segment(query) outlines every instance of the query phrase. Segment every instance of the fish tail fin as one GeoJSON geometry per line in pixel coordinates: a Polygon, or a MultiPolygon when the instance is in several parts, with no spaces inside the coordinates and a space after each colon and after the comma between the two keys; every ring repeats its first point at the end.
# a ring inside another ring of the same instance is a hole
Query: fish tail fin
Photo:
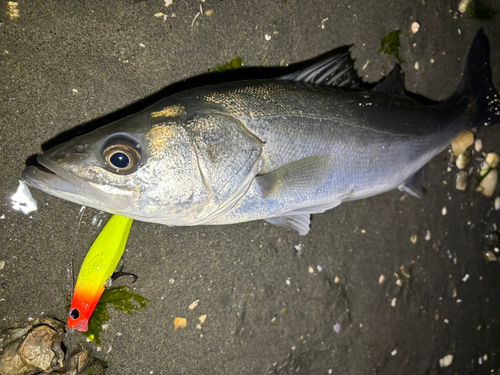
{"type": "Polygon", "coordinates": [[[500,119],[500,99],[498,93],[493,85],[490,64],[490,49],[488,40],[481,28],[477,33],[474,39],[469,52],[461,84],[453,99],[458,100],[468,99],[466,113],[470,121],[470,127],[481,127],[494,125],[498,123],[500,119]]]}

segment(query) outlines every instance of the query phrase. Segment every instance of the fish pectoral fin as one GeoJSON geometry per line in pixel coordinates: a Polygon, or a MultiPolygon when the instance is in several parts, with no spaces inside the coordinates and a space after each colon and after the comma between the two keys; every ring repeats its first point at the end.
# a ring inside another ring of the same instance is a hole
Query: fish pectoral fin
{"type": "Polygon", "coordinates": [[[320,155],[305,158],[285,165],[273,171],[266,174],[256,176],[256,181],[261,190],[261,196],[264,198],[270,198],[285,194],[304,194],[319,187],[326,182],[331,174],[333,166],[333,155],[320,155]]]}
{"type": "Polygon", "coordinates": [[[337,49],[332,56],[306,68],[278,78],[282,80],[306,83],[318,85],[356,89],[364,89],[368,87],[358,75],[354,66],[354,60],[350,57],[349,46],[337,49]]]}
{"type": "Polygon", "coordinates": [[[375,91],[393,94],[404,96],[405,94],[405,77],[400,65],[396,64],[392,71],[379,83],[372,89],[375,91]]]}
{"type": "Polygon", "coordinates": [[[299,232],[299,235],[307,235],[309,231],[310,227],[310,214],[300,214],[298,215],[294,215],[274,217],[265,219],[269,223],[280,226],[285,226],[295,230],[299,232]]]}
{"type": "Polygon", "coordinates": [[[405,192],[417,198],[422,198],[425,193],[425,189],[423,186],[423,168],[416,173],[407,180],[401,185],[398,188],[400,191],[405,192]]]}

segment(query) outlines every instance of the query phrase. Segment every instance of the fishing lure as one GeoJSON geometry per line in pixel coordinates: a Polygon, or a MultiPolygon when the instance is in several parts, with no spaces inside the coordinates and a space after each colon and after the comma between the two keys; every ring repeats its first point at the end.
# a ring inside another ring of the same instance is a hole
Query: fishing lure
{"type": "Polygon", "coordinates": [[[86,332],[88,328],[88,322],[104,290],[119,262],[123,254],[133,220],[122,216],[113,215],[109,220],[91,247],[85,258],[80,271],[75,288],[68,320],[68,327],[77,329],[82,332],[86,332]]]}

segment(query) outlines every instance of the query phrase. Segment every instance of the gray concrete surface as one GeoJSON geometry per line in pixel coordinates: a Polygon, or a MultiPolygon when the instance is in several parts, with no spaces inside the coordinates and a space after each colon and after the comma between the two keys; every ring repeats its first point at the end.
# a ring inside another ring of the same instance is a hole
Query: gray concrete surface
{"type": "MultiPolygon", "coordinates": [[[[420,201],[396,191],[371,199],[345,204],[324,214],[314,215],[310,234],[303,238],[290,230],[256,222],[230,226],[178,228],[134,222],[125,255],[126,269],[140,276],[133,289],[151,300],[147,308],[131,316],[114,311],[100,352],[93,343],[87,343],[97,357],[107,360],[109,374],[488,374],[499,369],[499,263],[485,263],[482,253],[489,248],[483,236],[500,222],[500,212],[492,211],[493,201],[473,191],[459,192],[454,187],[456,168],[447,173],[449,154],[443,151],[426,169],[427,196],[420,201]],[[188,318],[187,328],[174,330],[172,321],[178,316],[188,318]],[[441,370],[438,359],[454,353],[453,365],[441,370]],[[208,316],[200,331],[196,326],[199,315],[208,316]],[[192,312],[187,306],[199,298],[199,305],[192,312]],[[412,235],[419,236],[416,245],[409,241],[412,235]],[[410,274],[410,279],[402,275],[401,266],[410,274]],[[432,234],[429,241],[424,240],[427,230],[432,234]],[[395,273],[403,282],[397,286],[395,273]]],[[[304,61],[342,45],[354,44],[353,54],[365,79],[375,81],[394,66],[394,57],[377,55],[381,36],[401,28],[401,57],[405,60],[406,88],[433,99],[444,99],[458,87],[470,42],[481,25],[491,42],[491,58],[495,85],[500,88],[500,22],[479,23],[457,13],[458,1],[431,1],[395,2],[387,0],[350,2],[344,0],[200,1],[175,0],[167,9],[161,0],[137,2],[127,1],[18,1],[19,18],[10,19],[7,1],[0,3],[0,198],[0,261],[6,261],[0,272],[0,329],[44,315],[66,320],[74,276],[99,230],[92,220],[108,216],[88,208],[80,215],[80,206],[31,190],[40,208],[28,216],[12,209],[10,200],[28,158],[41,151],[41,145],[64,132],[114,112],[151,95],[176,82],[208,72],[239,55],[247,66],[267,66],[304,61]],[[415,36],[408,30],[414,20],[422,25],[415,36]],[[194,18],[201,8],[215,12],[194,18]],[[153,17],[158,11],[167,14],[166,20],[153,17]]],[[[499,129],[480,130],[485,151],[500,151],[499,129]]],[[[86,342],[80,333],[74,332],[75,339],[86,342]]]]}

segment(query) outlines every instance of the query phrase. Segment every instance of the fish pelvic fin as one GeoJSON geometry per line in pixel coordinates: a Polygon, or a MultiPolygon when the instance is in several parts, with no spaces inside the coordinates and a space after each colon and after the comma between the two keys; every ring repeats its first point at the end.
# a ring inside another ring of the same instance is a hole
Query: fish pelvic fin
{"type": "Polygon", "coordinates": [[[491,69],[490,64],[490,49],[488,40],[481,28],[476,34],[469,52],[461,84],[456,94],[450,100],[458,101],[466,97],[468,98],[466,113],[469,118],[471,127],[481,127],[494,125],[499,123],[500,117],[500,100],[498,92],[493,86],[491,69]]]}

